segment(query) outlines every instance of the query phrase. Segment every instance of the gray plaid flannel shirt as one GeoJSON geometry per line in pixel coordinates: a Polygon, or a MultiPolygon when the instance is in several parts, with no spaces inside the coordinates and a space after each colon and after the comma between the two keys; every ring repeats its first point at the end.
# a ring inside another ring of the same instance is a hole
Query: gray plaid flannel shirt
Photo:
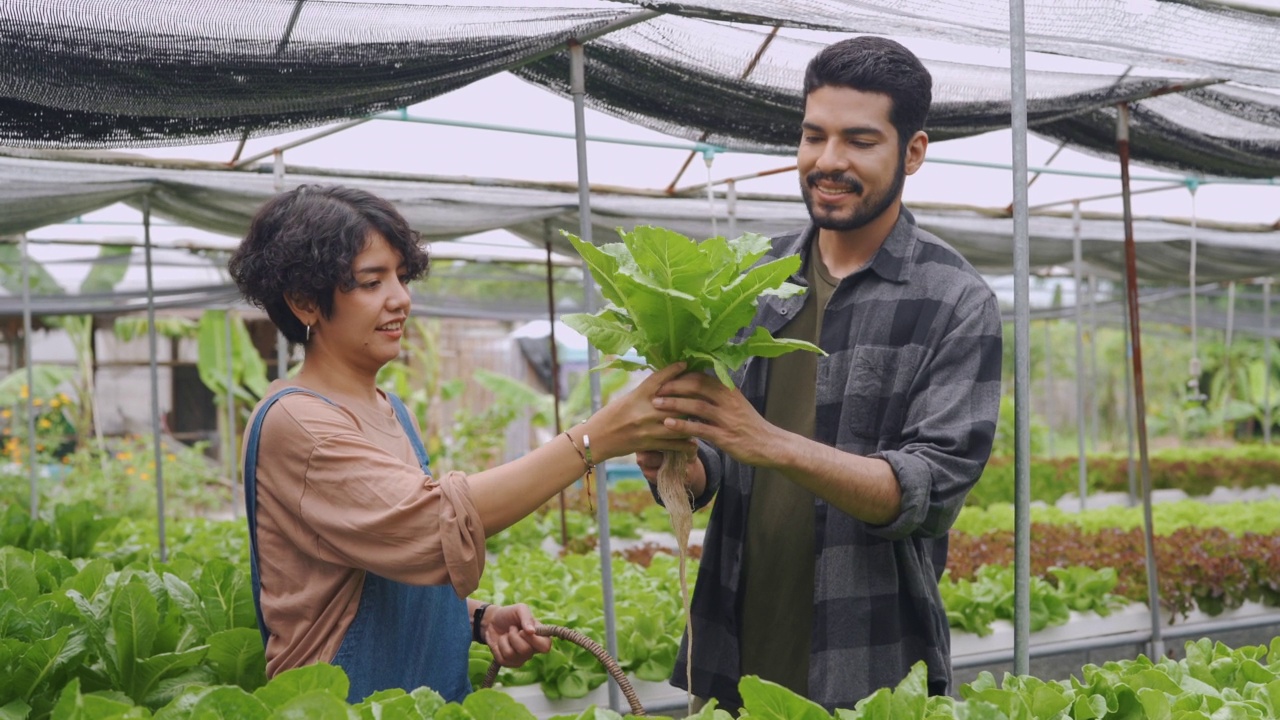
{"type": "MultiPolygon", "coordinates": [[[[816,440],[850,453],[884,459],[892,466],[901,488],[901,514],[884,527],[864,523],[818,499],[815,504],[815,586],[808,697],[827,708],[848,707],[882,687],[896,686],[918,660],[927,662],[930,694],[947,693],[951,677],[949,628],[937,584],[946,557],[946,535],[990,456],[999,406],[1002,355],[1001,322],[997,299],[979,274],[949,245],[918,227],[906,208],[869,266],[843,281],[831,297],[822,326],[821,346],[830,354],[817,362],[816,440]]],[[[707,472],[708,487],[699,504],[719,493],[710,521],[692,604],[695,639],[693,690],[698,696],[737,700],[743,549],[754,470],[704,444],[699,454],[707,472]]],[[[762,297],[753,325],[775,332],[797,314],[804,297],[782,299],[762,297]]],[[[768,360],[751,359],[734,378],[755,409],[763,411],[768,360]]],[[[775,238],[770,258],[808,252],[810,229],[775,238]]],[[[683,643],[672,683],[684,688],[686,647],[683,643]]],[[[790,280],[805,286],[803,268],[790,280]]]]}

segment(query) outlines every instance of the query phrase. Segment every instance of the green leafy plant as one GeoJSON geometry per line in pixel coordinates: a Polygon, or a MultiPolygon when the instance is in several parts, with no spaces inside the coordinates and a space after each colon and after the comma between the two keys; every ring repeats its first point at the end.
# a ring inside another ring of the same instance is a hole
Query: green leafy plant
{"type": "MultiPolygon", "coordinates": [[[[1220,528],[1186,527],[1155,536],[1154,549],[1158,569],[1160,602],[1171,621],[1196,609],[1213,616],[1251,600],[1280,607],[1280,535],[1231,534],[1220,528]]],[[[1051,572],[1052,567],[1082,566],[1097,569],[1112,568],[1116,574],[1115,594],[1135,602],[1148,603],[1144,536],[1141,528],[1084,530],[1074,525],[1032,524],[1036,547],[1031,558],[1031,575],[1053,583],[1062,581],[1051,572]]],[[[965,533],[952,533],[947,571],[956,579],[973,579],[988,566],[1013,567],[1014,533],[1001,530],[976,536],[965,533]]]]}
{"type": "Polygon", "coordinates": [[[620,232],[622,242],[596,247],[572,235],[566,235],[592,271],[609,305],[594,315],[576,314],[565,316],[564,322],[587,337],[600,351],[617,357],[605,365],[627,369],[658,369],[683,360],[692,371],[712,369],[725,385],[732,385],[731,373],[751,356],[774,357],[795,350],[821,351],[809,342],[774,338],[762,327],[743,341],[734,337],[752,321],[759,296],[789,297],[805,290],[786,280],[799,269],[801,261],[797,255],[756,265],[770,251],[770,239],[751,233],[732,241],[718,236],[699,243],[672,231],[653,227],[637,227],[632,233],[620,232]],[[642,366],[620,357],[633,349],[646,361],[642,366]]]}
{"type": "MultiPolygon", "coordinates": [[[[741,678],[738,688],[744,704],[738,717],[756,720],[1043,720],[1106,718],[1168,718],[1178,720],[1205,718],[1275,718],[1280,707],[1277,691],[1280,674],[1280,639],[1266,645],[1236,648],[1201,640],[1187,643],[1184,660],[1138,658],[1083,667],[1077,675],[1063,681],[1046,681],[1031,676],[1006,674],[1000,683],[987,671],[960,689],[961,699],[929,695],[926,664],[918,662],[896,687],[883,687],[851,708],[831,712],[780,685],[751,676],[741,678]]],[[[428,688],[382,691],[352,705],[345,701],[350,682],[340,668],[319,664],[286,671],[253,692],[237,686],[188,687],[153,716],[157,720],[305,718],[355,720],[532,720],[532,711],[496,690],[478,690],[459,703],[448,703],[428,688]]],[[[79,679],[72,679],[59,693],[53,715],[60,720],[128,720],[151,717],[149,712],[118,692],[88,691],[79,679]]],[[[612,710],[590,706],[579,713],[556,716],[560,720],[624,720],[612,710]]],[[[712,702],[688,720],[731,720],[732,716],[712,702]]],[[[22,705],[0,706],[1,717],[22,717],[22,705]]]]}
{"type": "MultiPolygon", "coordinates": [[[[83,447],[91,431],[96,433],[99,446],[103,444],[102,434],[95,424],[94,385],[93,317],[89,315],[48,316],[44,321],[51,326],[63,329],[70,339],[75,353],[78,372],[72,381],[77,402],[69,408],[75,415],[69,419],[78,436],[77,444],[83,447]]],[[[88,272],[77,291],[81,294],[110,292],[122,281],[128,269],[132,246],[102,245],[88,272]]],[[[4,245],[0,250],[0,285],[14,294],[21,294],[22,288],[20,248],[15,245],[4,245]]],[[[62,295],[67,293],[43,266],[27,257],[29,281],[31,293],[38,295],[62,295]]]]}
{"type": "MultiPolygon", "coordinates": [[[[1194,448],[1162,449],[1150,455],[1150,470],[1154,489],[1180,489],[1193,496],[1210,494],[1217,487],[1241,488],[1264,487],[1275,483],[1280,474],[1280,446],[1240,445],[1227,448],[1194,448]]],[[[1033,457],[1029,463],[1032,499],[1054,504],[1066,494],[1079,492],[1078,466],[1076,457],[1033,457]]],[[[993,456],[987,465],[980,480],[966,498],[966,505],[983,507],[996,503],[1012,503],[1014,498],[1014,464],[1012,456],[993,456]]],[[[1087,487],[1089,492],[1127,492],[1129,485],[1129,461],[1126,454],[1094,454],[1087,457],[1087,487]]]]}
{"type": "Polygon", "coordinates": [[[217,406],[224,468],[230,476],[238,457],[239,435],[221,419],[226,416],[228,401],[237,427],[242,433],[250,411],[265,392],[269,382],[265,363],[254,344],[242,318],[230,311],[206,310],[199,320],[197,369],[200,379],[213,395],[217,406]]]}
{"type": "Polygon", "coordinates": [[[0,531],[0,545],[11,546],[31,551],[39,549],[56,551],[68,558],[81,558],[90,557],[95,544],[101,535],[119,523],[119,517],[100,516],[95,506],[86,500],[70,505],[57,505],[50,520],[39,518],[33,520],[20,506],[10,505],[3,515],[5,525],[0,531]]]}
{"type": "MultiPolygon", "coordinates": [[[[133,436],[107,438],[105,454],[96,447],[85,447],[62,456],[59,463],[38,482],[37,488],[40,508],[89,502],[96,511],[114,516],[146,517],[154,515],[156,507],[156,460],[153,439],[133,436]]],[[[231,498],[231,489],[217,467],[204,453],[207,444],[203,441],[190,446],[175,442],[163,449],[161,458],[167,513],[173,518],[225,510],[231,498]]],[[[0,473],[0,498],[25,507],[31,490],[24,470],[17,473],[0,473]]],[[[16,445],[18,440],[6,440],[16,445]]]]}
{"type": "Polygon", "coordinates": [[[35,437],[35,456],[38,462],[46,464],[59,460],[76,447],[77,434],[73,423],[79,415],[75,400],[58,389],[66,384],[71,384],[75,377],[75,371],[70,368],[44,365],[33,366],[34,391],[26,385],[26,372],[12,373],[0,381],[0,455],[17,464],[25,463],[29,450],[27,414],[29,400],[34,421],[35,437]]]}
{"type": "MultiPolygon", "coordinates": [[[[572,235],[565,234],[591,270],[608,304],[599,313],[567,315],[563,322],[578,331],[604,353],[615,356],[605,367],[661,369],[677,362],[686,362],[690,371],[713,370],[724,385],[733,386],[732,374],[751,356],[774,357],[796,350],[823,352],[811,343],[788,339],[775,339],[765,328],[757,328],[749,338],[737,339],[754,317],[760,296],[790,297],[805,291],[787,279],[800,269],[801,257],[793,256],[762,262],[771,248],[770,239],[751,233],[735,240],[714,237],[700,243],[667,229],[642,226],[630,232],[619,231],[622,242],[597,247],[572,235]],[[642,366],[621,357],[633,348],[644,360],[642,366]]],[[[678,453],[667,452],[658,473],[657,488],[672,521],[681,563],[680,583],[688,614],[688,595],[684,561],[692,519],[686,484],[686,459],[678,453]]]]}
{"type": "MultiPolygon", "coordinates": [[[[502,604],[516,602],[527,602],[541,623],[570,627],[602,643],[604,637],[602,581],[598,558],[593,555],[566,555],[556,559],[536,547],[509,547],[489,563],[475,597],[502,604]]],[[[666,680],[674,667],[683,620],[679,598],[672,592],[679,570],[676,558],[669,556],[654,557],[649,567],[641,567],[615,556],[612,566],[619,645],[619,661],[624,671],[648,680],[666,680]]],[[[497,680],[506,686],[539,683],[549,698],[581,698],[607,679],[599,663],[588,651],[572,643],[556,642],[551,654],[536,656],[521,669],[502,669],[497,680]]],[[[487,647],[472,645],[472,681],[478,684],[492,658],[487,647]]]]}

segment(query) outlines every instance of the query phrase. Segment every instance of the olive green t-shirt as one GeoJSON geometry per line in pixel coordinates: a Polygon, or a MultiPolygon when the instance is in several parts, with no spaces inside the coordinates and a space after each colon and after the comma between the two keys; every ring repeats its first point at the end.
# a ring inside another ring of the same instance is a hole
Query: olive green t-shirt
{"type": "MultiPolygon", "coordinates": [[[[813,610],[815,495],[774,470],[756,469],[752,487],[745,545],[741,645],[741,672],[776,682],[799,694],[807,693],[813,610]]],[[[814,437],[817,354],[795,350],[770,361],[764,417],[769,423],[807,438],[814,437]]],[[[806,274],[809,287],[801,311],[774,336],[818,343],[821,333],[823,309],[839,281],[831,277],[821,259],[815,235],[806,274]]]]}

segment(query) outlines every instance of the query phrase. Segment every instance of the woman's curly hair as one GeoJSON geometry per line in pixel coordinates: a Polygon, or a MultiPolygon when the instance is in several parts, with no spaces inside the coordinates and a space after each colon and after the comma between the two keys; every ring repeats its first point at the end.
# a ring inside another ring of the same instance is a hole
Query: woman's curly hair
{"type": "Polygon", "coordinates": [[[306,328],[290,309],[285,297],[312,300],[325,318],[331,317],[335,290],[350,291],[355,285],[352,269],[353,258],[363,250],[372,231],[381,234],[402,258],[410,281],[426,274],[429,259],[418,232],[411,229],[405,219],[389,202],[363,190],[340,186],[304,185],[271,198],[254,216],[247,235],[229,261],[228,270],[245,299],[263,309],[289,342],[302,343],[306,341],[306,328]]]}

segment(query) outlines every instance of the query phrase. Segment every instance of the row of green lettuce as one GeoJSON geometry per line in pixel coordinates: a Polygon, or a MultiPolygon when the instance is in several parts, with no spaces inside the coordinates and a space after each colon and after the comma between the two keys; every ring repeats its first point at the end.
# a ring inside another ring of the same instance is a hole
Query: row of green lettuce
{"type": "MultiPolygon", "coordinates": [[[[1280,641],[1235,649],[1203,640],[1187,644],[1183,660],[1141,658],[1085,666],[1078,675],[1059,682],[1008,674],[998,683],[989,672],[959,689],[961,699],[927,695],[926,669],[919,663],[896,688],[883,688],[850,709],[837,709],[834,714],[780,686],[748,676],[738,683],[743,705],[736,717],[763,720],[1108,720],[1148,718],[1155,720],[1238,720],[1280,718],[1280,641]]],[[[114,691],[88,691],[73,678],[58,694],[50,713],[53,720],[206,720],[281,720],[301,718],[316,720],[533,720],[533,713],[504,693],[480,689],[459,703],[446,703],[430,689],[382,691],[353,706],[344,701],[350,684],[340,669],[324,664],[288,671],[253,690],[234,684],[186,688],[156,710],[114,691]]],[[[617,712],[592,706],[578,713],[557,716],[558,720],[624,720],[617,712]]],[[[691,720],[730,720],[734,716],[710,703],[691,720]]],[[[23,706],[11,704],[0,708],[0,718],[22,720],[23,706]]]]}
{"type": "MultiPolygon", "coordinates": [[[[231,683],[252,691],[264,682],[265,661],[254,617],[247,567],[214,556],[208,547],[189,555],[180,544],[165,563],[154,559],[67,558],[53,551],[0,547],[0,705],[31,708],[22,718],[48,718],[60,689],[73,680],[87,692],[108,691],[155,710],[192,688],[231,683]]],[[[601,642],[604,638],[601,577],[595,556],[571,554],[558,559],[534,548],[509,548],[490,563],[476,596],[499,603],[528,602],[541,622],[573,628],[601,642]]],[[[678,567],[673,557],[660,554],[646,567],[616,557],[612,566],[619,661],[624,671],[643,680],[663,681],[672,675],[683,618],[677,593],[678,567]]],[[[538,684],[548,698],[580,698],[606,681],[603,669],[587,651],[571,643],[557,642],[551,652],[536,656],[521,669],[503,669],[498,681],[507,686],[538,684]]],[[[1114,572],[1078,569],[1088,577],[1077,582],[1073,594],[1041,582],[1035,585],[1035,607],[1050,609],[1036,619],[1037,626],[1064,622],[1067,608],[1105,611],[1114,601],[1107,589],[1115,585],[1114,572]]],[[[956,626],[983,629],[982,623],[1012,612],[1008,578],[995,572],[992,576],[956,583],[949,601],[957,606],[956,626]],[[999,598],[992,610],[978,610],[981,598],[999,598]]],[[[470,666],[473,683],[479,684],[492,659],[487,648],[472,644],[470,666]]],[[[217,538],[219,533],[206,527],[196,538],[217,538]]]]}
{"type": "MultiPolygon", "coordinates": [[[[224,679],[261,665],[261,647],[254,624],[247,572],[247,539],[242,521],[192,520],[168,523],[169,562],[157,561],[154,523],[95,516],[87,505],[59,507],[48,520],[32,521],[12,507],[4,516],[3,538],[14,545],[0,549],[0,670],[10,682],[0,694],[0,707],[15,698],[46,711],[62,678],[43,671],[31,677],[20,668],[42,668],[45,657],[73,657],[85,670],[76,676],[84,688],[119,690],[139,703],[156,702],[184,684],[224,679]],[[119,622],[142,638],[120,646],[119,622]]],[[[566,554],[556,558],[533,546],[507,545],[490,560],[476,597],[500,603],[527,602],[542,622],[574,628],[602,642],[604,636],[601,575],[596,554],[566,554]]],[[[671,675],[683,621],[676,589],[678,573],[674,557],[657,553],[644,566],[616,556],[612,565],[620,660],[625,671],[644,680],[662,681],[671,675]]],[[[1043,567],[1031,585],[1032,628],[1037,630],[1067,622],[1072,611],[1106,614],[1126,601],[1116,595],[1117,573],[1113,567],[1043,567]]],[[[991,562],[955,579],[948,575],[940,587],[954,629],[985,635],[995,620],[1013,618],[1013,572],[1007,563],[991,562]]],[[[554,650],[517,670],[504,669],[498,679],[507,686],[538,684],[549,698],[581,698],[605,681],[605,674],[591,655],[571,643],[557,643],[554,650]]],[[[485,647],[471,646],[472,681],[478,683],[492,658],[485,647]]]]}
{"type": "MultiPolygon", "coordinates": [[[[1191,496],[1206,496],[1217,488],[1254,488],[1280,484],[1280,446],[1241,445],[1228,448],[1193,448],[1163,449],[1152,453],[1148,461],[1153,489],[1179,489],[1191,496]]],[[[1051,458],[1035,457],[1029,463],[1031,499],[1053,504],[1065,495],[1079,493],[1079,468],[1076,456],[1060,456],[1051,458]]],[[[981,508],[996,503],[1012,503],[1014,499],[1015,464],[1012,456],[995,456],[989,461],[979,481],[967,496],[967,504],[981,508]]],[[[1094,454],[1086,456],[1086,489],[1091,494],[1101,492],[1128,492],[1130,471],[1128,456],[1123,454],[1094,454]]]]}
{"type": "MultiPolygon", "coordinates": [[[[138,703],[156,705],[186,685],[232,680],[251,689],[261,683],[264,664],[245,569],[220,559],[194,558],[180,551],[168,563],[134,561],[119,569],[105,557],[77,563],[40,549],[32,553],[10,547],[0,549],[0,672],[0,702],[19,700],[36,708],[35,717],[44,717],[56,689],[70,677],[59,672],[76,665],[75,677],[87,688],[116,690],[138,703]]],[[[511,548],[490,564],[476,596],[498,603],[528,602],[541,622],[570,627],[602,642],[604,636],[601,577],[596,558],[584,554],[553,558],[540,550],[511,548]]],[[[665,682],[674,667],[683,618],[676,593],[678,567],[671,556],[656,556],[647,568],[615,558],[613,569],[619,660],[624,671],[643,680],[665,682]]],[[[605,673],[591,654],[573,643],[557,643],[549,653],[538,655],[520,669],[503,669],[498,680],[508,687],[538,683],[549,699],[582,697],[606,681],[605,673]]],[[[1107,612],[1117,601],[1108,591],[1115,585],[1115,571],[1072,568],[1059,588],[1040,581],[1032,585],[1034,629],[1066,622],[1069,610],[1107,612]]],[[[1012,578],[1008,569],[992,568],[976,580],[942,583],[955,628],[984,633],[991,620],[1012,617],[1012,578]]],[[[473,682],[479,684],[493,657],[484,646],[472,644],[470,669],[473,682]]]]}
{"type": "MultiPolygon", "coordinates": [[[[1220,529],[1236,535],[1252,534],[1269,535],[1280,533],[1280,499],[1267,499],[1247,502],[1209,503],[1195,500],[1155,503],[1152,507],[1152,527],[1155,534],[1169,534],[1183,528],[1220,529]]],[[[1142,506],[1112,506],[1079,512],[1051,506],[1032,505],[1030,522],[1051,525],[1071,525],[1090,532],[1143,528],[1144,522],[1142,506]]],[[[998,503],[984,508],[967,507],[962,510],[952,530],[977,536],[999,531],[1014,531],[1015,509],[1011,503],[998,503]]]]}
{"type": "MultiPolygon", "coordinates": [[[[25,509],[11,504],[0,517],[0,545],[56,551],[70,558],[105,556],[120,562],[150,558],[158,552],[157,527],[153,520],[101,516],[87,501],[59,507],[46,518],[31,521],[25,509]]],[[[1280,500],[1207,504],[1194,499],[1153,505],[1153,528],[1156,534],[1168,534],[1183,528],[1219,528],[1236,535],[1252,534],[1269,535],[1280,533],[1280,500]]],[[[248,563],[247,535],[243,520],[217,521],[194,518],[166,523],[167,545],[193,556],[202,555],[248,563]]],[[[1142,507],[1115,506],[1079,512],[1035,504],[1031,509],[1031,522],[1039,524],[1076,526],[1085,531],[1141,528],[1144,524],[1142,507]]],[[[558,545],[561,538],[560,516],[556,512],[531,515],[487,541],[489,551],[497,554],[509,547],[540,547],[548,539],[558,545]]],[[[955,532],[977,535],[1014,530],[1014,505],[1000,502],[986,508],[965,507],[952,527],[955,532]]],[[[669,522],[663,510],[655,506],[642,512],[610,512],[610,536],[625,540],[637,539],[644,533],[669,533],[669,522]]],[[[570,549],[585,538],[594,538],[598,531],[594,516],[570,509],[565,514],[570,549]]],[[[705,528],[706,511],[694,515],[705,528]]]]}
{"type": "MultiPolygon", "coordinates": [[[[1220,528],[1234,534],[1280,534],[1280,499],[1209,503],[1194,499],[1153,504],[1153,528],[1156,534],[1168,534],[1182,528],[1220,528]]],[[[1031,521],[1035,523],[1077,526],[1086,531],[1143,528],[1142,506],[1115,505],[1083,512],[1035,503],[1031,508],[1031,521]]],[[[548,512],[531,515],[500,534],[489,539],[489,550],[497,552],[508,546],[540,546],[548,537],[559,544],[561,532],[559,512],[548,512]]],[[[663,510],[651,503],[636,510],[626,511],[615,509],[609,515],[610,537],[626,540],[638,538],[644,533],[670,533],[669,520],[663,510]]],[[[953,526],[953,531],[982,536],[993,531],[1014,529],[1015,514],[1013,503],[999,502],[984,507],[968,506],[963,508],[953,526]]],[[[574,541],[597,535],[597,524],[593,515],[569,509],[565,514],[567,535],[571,546],[574,541]]],[[[702,511],[694,515],[696,527],[705,528],[709,513],[702,511]]],[[[1280,474],[1275,481],[1280,485],[1280,474]]]]}
{"type": "MultiPolygon", "coordinates": [[[[1243,502],[1207,503],[1193,498],[1181,501],[1156,503],[1153,507],[1154,532],[1167,534],[1183,527],[1222,528],[1232,533],[1274,534],[1280,532],[1280,498],[1243,502]]],[[[654,503],[648,489],[635,482],[629,482],[611,490],[610,537],[624,540],[639,538],[645,533],[670,533],[670,523],[665,511],[654,503]]],[[[1143,523],[1142,508],[1119,505],[1080,512],[1037,503],[1032,508],[1032,522],[1050,524],[1075,524],[1086,530],[1141,528],[1143,523]]],[[[539,546],[548,538],[559,544],[562,533],[561,514],[551,509],[530,516],[488,541],[490,551],[497,552],[508,546],[539,546]]],[[[966,505],[952,527],[955,531],[978,535],[997,530],[1014,530],[1014,506],[1010,501],[966,505]]],[[[594,538],[598,531],[595,516],[570,508],[564,514],[564,534],[571,549],[578,549],[584,538],[594,538]]],[[[707,509],[694,514],[694,528],[705,528],[709,517],[707,509]]],[[[1272,482],[1280,485],[1280,466],[1279,462],[1272,482]]]]}

